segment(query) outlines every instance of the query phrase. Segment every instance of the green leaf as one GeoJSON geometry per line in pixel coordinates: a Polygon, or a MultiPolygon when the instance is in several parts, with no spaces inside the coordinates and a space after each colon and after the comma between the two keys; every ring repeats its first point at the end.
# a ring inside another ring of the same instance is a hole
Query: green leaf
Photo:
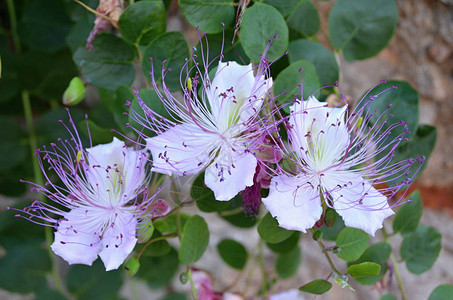
{"type": "MultiPolygon", "coordinates": [[[[167,240],[161,240],[150,243],[147,247],[143,252],[142,256],[156,257],[165,255],[169,253],[172,248],[171,247],[167,240]]],[[[156,230],[153,234],[152,239],[154,239],[163,236],[157,231],[156,230]]]]}
{"type": "Polygon", "coordinates": [[[339,248],[338,257],[346,261],[350,261],[357,260],[364,252],[367,246],[369,239],[369,235],[363,231],[359,229],[347,227],[341,231],[336,240],[337,247],[339,248]]]}
{"type": "Polygon", "coordinates": [[[288,238],[279,243],[266,243],[269,248],[274,252],[279,253],[286,253],[292,250],[292,249],[298,245],[299,238],[300,236],[300,232],[296,231],[294,231],[288,238]]]}
{"type": "Polygon", "coordinates": [[[154,39],[158,35],[165,32],[166,26],[166,15],[165,8],[162,1],[140,1],[129,6],[121,15],[119,22],[120,31],[124,39],[134,44],[142,45],[146,45],[154,39]]]}
{"type": "Polygon", "coordinates": [[[287,21],[288,27],[305,36],[310,36],[316,34],[320,27],[320,20],[317,8],[310,0],[300,0],[291,12],[287,17],[287,21]]]}
{"type": "Polygon", "coordinates": [[[217,211],[217,212],[225,210],[231,204],[232,200],[228,201],[220,201],[216,200],[214,194],[212,190],[205,186],[204,181],[204,172],[200,173],[194,181],[191,188],[190,193],[191,197],[196,201],[197,206],[201,211],[206,212],[213,212],[217,211]]]}
{"type": "MultiPolygon", "coordinates": [[[[396,149],[394,161],[399,161],[411,158],[418,156],[423,156],[428,159],[432,152],[436,143],[437,136],[437,132],[436,127],[428,125],[424,125],[420,124],[416,129],[415,134],[411,136],[410,140],[401,145],[396,149]]],[[[414,181],[427,165],[427,160],[423,164],[419,170],[418,169],[420,165],[416,164],[413,165],[410,170],[411,174],[414,174],[417,170],[419,174],[414,177],[414,181]]]]}
{"type": "MultiPolygon", "coordinates": [[[[177,218],[176,214],[171,214],[171,215],[163,219],[157,219],[153,224],[156,229],[161,233],[165,233],[172,234],[177,233],[177,218]]],[[[179,216],[179,221],[182,229],[185,225],[186,221],[190,218],[190,216],[184,213],[180,213],[179,216]]]]}
{"type": "MultiPolygon", "coordinates": [[[[382,128],[381,133],[385,132],[390,127],[397,122],[404,121],[411,134],[404,137],[410,138],[416,131],[419,118],[419,97],[417,92],[408,82],[394,81],[389,81],[378,86],[370,91],[368,95],[372,96],[380,94],[379,96],[375,98],[371,104],[368,104],[367,110],[371,112],[377,111],[370,120],[370,125],[384,120],[384,117],[391,115],[386,123],[382,128]],[[387,110],[387,111],[381,118],[380,116],[387,110]],[[392,88],[392,86],[396,86],[398,88],[392,88]],[[382,94],[381,94],[384,90],[388,90],[382,94]],[[391,108],[387,108],[390,104],[391,108]]],[[[398,137],[403,132],[403,128],[399,128],[391,131],[386,140],[390,141],[398,137]]]]}
{"type": "Polygon", "coordinates": [[[391,247],[388,243],[384,242],[381,242],[370,245],[365,251],[358,260],[348,263],[349,265],[358,264],[366,262],[372,262],[380,265],[381,268],[379,274],[375,276],[369,276],[358,278],[356,278],[356,281],[364,285],[369,285],[374,284],[380,280],[383,276],[387,270],[387,262],[389,257],[391,253],[391,247]]]}
{"type": "Polygon", "coordinates": [[[157,257],[143,256],[140,258],[140,262],[141,266],[139,270],[136,275],[139,278],[146,281],[149,286],[156,289],[161,288],[167,286],[173,277],[179,267],[178,254],[173,248],[165,255],[157,257]]]}
{"type": "Polygon", "coordinates": [[[89,51],[84,47],[79,47],[74,54],[74,60],[81,69],[82,73],[87,81],[99,87],[111,90],[115,90],[122,85],[130,85],[133,81],[135,77],[135,72],[133,64],[134,54],[134,48],[126,43],[121,39],[111,34],[104,33],[97,36],[93,43],[93,49],[89,51]]]}
{"type": "MultiPolygon", "coordinates": [[[[22,243],[8,249],[6,255],[0,259],[0,288],[19,293],[30,293],[35,291],[42,286],[46,286],[46,278],[47,272],[50,272],[51,264],[47,251],[38,246],[27,243],[22,243]]],[[[2,240],[4,237],[2,234],[2,240]]]]}
{"type": "Polygon", "coordinates": [[[90,119],[87,121],[83,120],[79,121],[78,126],[79,130],[84,133],[88,138],[89,134],[88,136],[87,122],[90,131],[89,133],[94,144],[104,144],[109,143],[113,140],[113,136],[114,136],[110,129],[103,128],[94,122],[94,121],[90,119]]]}
{"type": "Polygon", "coordinates": [[[256,3],[250,8],[246,9],[242,19],[240,40],[245,52],[250,59],[256,62],[260,60],[260,55],[262,55],[270,40],[274,38],[275,34],[278,33],[278,37],[273,41],[266,55],[271,62],[285,53],[288,45],[288,28],[281,14],[274,8],[272,6],[260,3],[256,3]]]}
{"type": "Polygon", "coordinates": [[[235,10],[232,0],[212,0],[208,1],[186,0],[178,0],[179,6],[185,17],[190,24],[195,27],[199,27],[201,31],[209,33],[217,33],[221,32],[223,28],[221,22],[227,27],[232,23],[235,18],[235,10]]]}
{"type": "Polygon", "coordinates": [[[300,2],[303,2],[300,0],[287,0],[283,1],[279,0],[265,0],[261,2],[263,2],[270,5],[274,7],[285,17],[291,13],[300,2]]]}
{"type": "Polygon", "coordinates": [[[287,230],[283,228],[279,227],[278,221],[272,217],[270,213],[267,213],[260,221],[258,225],[258,232],[262,239],[267,242],[273,244],[282,242],[288,238],[292,235],[294,231],[287,230]]]}
{"type": "Polygon", "coordinates": [[[352,265],[348,267],[347,271],[351,276],[356,278],[361,277],[374,276],[378,276],[381,270],[381,266],[379,264],[371,262],[362,262],[364,263],[356,264],[352,265]]]}
{"type": "Polygon", "coordinates": [[[392,294],[389,293],[384,295],[378,300],[397,300],[397,298],[392,294]]]}
{"type": "MultiPolygon", "coordinates": [[[[68,113],[64,108],[59,108],[54,110],[48,111],[42,115],[40,117],[36,126],[36,129],[39,140],[39,146],[46,143],[55,142],[59,138],[65,139],[70,137],[68,131],[63,125],[58,122],[61,120],[67,124],[69,119],[68,113]]],[[[79,120],[84,120],[83,112],[77,108],[72,108],[70,113],[75,124],[81,121],[79,120]]]]}
{"type": "Polygon", "coordinates": [[[328,281],[323,279],[318,279],[307,283],[298,289],[301,291],[313,294],[320,295],[325,293],[331,289],[332,288],[332,284],[328,281]]]}
{"type": "MultiPolygon", "coordinates": [[[[303,96],[304,100],[313,94],[320,86],[317,74],[314,66],[309,61],[303,60],[298,60],[280,72],[275,80],[274,87],[274,94],[279,95],[285,92],[287,93],[277,98],[280,103],[288,103],[292,101],[296,98],[301,100],[301,89],[300,85],[302,84],[303,90],[303,96]]],[[[289,111],[289,107],[285,106],[284,110],[289,111]]]]}
{"type": "Polygon", "coordinates": [[[316,73],[319,78],[319,85],[322,86],[332,85],[339,77],[339,69],[335,57],[331,51],[323,45],[313,41],[303,39],[299,39],[290,42],[288,47],[289,53],[289,60],[291,64],[299,60],[306,60],[313,64],[316,70],[316,73]]]}
{"type": "Polygon", "coordinates": [[[410,195],[408,197],[411,201],[404,204],[399,208],[396,214],[395,218],[393,222],[393,228],[394,232],[399,232],[403,234],[415,231],[417,228],[420,218],[421,218],[423,206],[421,197],[419,191],[415,191],[410,195]]]}
{"type": "Polygon", "coordinates": [[[187,298],[185,294],[175,293],[173,294],[171,294],[166,296],[162,298],[159,299],[161,300],[187,300],[187,298]]]}
{"type": "Polygon", "coordinates": [[[227,264],[233,268],[238,269],[243,269],[247,261],[248,256],[247,251],[243,245],[236,241],[231,239],[224,239],[217,245],[217,249],[221,257],[227,264]]]}
{"type": "Polygon", "coordinates": [[[188,219],[184,227],[179,250],[178,257],[180,262],[184,264],[188,265],[199,260],[208,246],[209,238],[209,232],[207,224],[203,218],[197,215],[194,215],[188,219]]]}
{"type": "Polygon", "coordinates": [[[147,46],[144,52],[142,64],[142,69],[146,78],[150,79],[151,64],[153,64],[155,80],[161,82],[161,71],[165,60],[165,68],[173,70],[167,73],[165,77],[165,82],[167,87],[172,90],[180,90],[180,70],[185,63],[186,58],[188,58],[190,54],[188,49],[188,45],[186,40],[181,32],[167,32],[160,35],[147,46]],[[150,61],[150,56],[154,61],[150,61]]]}
{"type": "Polygon", "coordinates": [[[21,141],[25,138],[25,134],[19,125],[6,118],[0,118],[0,128],[3,128],[0,132],[0,140],[2,141],[0,144],[0,172],[5,172],[17,166],[22,162],[26,160],[28,152],[28,146],[21,141]]]}
{"type": "Polygon", "coordinates": [[[325,224],[319,228],[315,229],[318,230],[322,232],[322,238],[325,240],[335,241],[337,238],[339,234],[345,227],[344,222],[341,216],[339,216],[337,212],[335,210],[331,209],[327,209],[326,213],[326,217],[325,224]],[[334,222],[330,227],[328,226],[333,219],[334,219],[334,222]]]}
{"type": "Polygon", "coordinates": [[[435,229],[431,227],[423,225],[418,227],[416,231],[405,235],[400,250],[401,258],[406,261],[406,267],[411,273],[420,274],[430,269],[436,260],[441,249],[441,234],[435,229]]]}
{"type": "Polygon", "coordinates": [[[242,196],[239,194],[229,201],[227,201],[231,204],[222,211],[218,213],[223,219],[227,221],[231,224],[238,227],[243,228],[249,228],[255,225],[257,221],[257,217],[247,215],[243,212],[242,207],[243,205],[242,200],[242,196]]]}
{"type": "Polygon", "coordinates": [[[54,1],[50,2],[45,0],[36,0],[29,3],[25,9],[18,25],[18,31],[21,41],[31,48],[50,52],[59,50],[65,46],[65,39],[69,31],[71,23],[65,11],[64,7],[60,1],[54,1]]]}
{"type": "Polygon", "coordinates": [[[70,268],[66,278],[66,285],[68,289],[76,298],[82,300],[87,299],[96,299],[105,300],[110,299],[117,295],[122,285],[122,270],[105,271],[105,268],[100,259],[94,262],[92,266],[80,265],[75,265],[70,268]]]}
{"type": "Polygon", "coordinates": [[[349,61],[368,58],[377,55],[382,49],[386,47],[394,33],[398,20],[398,12],[396,4],[394,0],[363,0],[359,1],[351,0],[338,0],[332,8],[329,15],[328,24],[329,38],[333,47],[339,51],[343,52],[344,57],[349,61]]]}
{"type": "Polygon", "coordinates": [[[296,246],[291,251],[284,253],[279,254],[275,263],[275,268],[279,277],[285,279],[292,277],[297,272],[301,259],[300,247],[296,246]]]}
{"type": "Polygon", "coordinates": [[[429,296],[428,300],[450,300],[453,294],[453,285],[449,284],[443,284],[436,287],[429,296]]]}

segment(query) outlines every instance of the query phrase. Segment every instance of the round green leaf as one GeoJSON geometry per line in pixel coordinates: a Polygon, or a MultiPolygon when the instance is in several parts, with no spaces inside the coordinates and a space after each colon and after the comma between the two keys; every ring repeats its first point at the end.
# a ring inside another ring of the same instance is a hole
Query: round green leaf
{"type": "MultiPolygon", "coordinates": [[[[155,241],[148,245],[144,251],[143,250],[142,256],[151,257],[156,257],[165,255],[169,253],[171,249],[171,247],[167,240],[158,240],[160,241],[155,241]]],[[[163,235],[159,232],[155,230],[152,237],[153,239],[161,237],[163,235]]]]}
{"type": "MultiPolygon", "coordinates": [[[[415,134],[411,136],[410,140],[401,145],[396,149],[394,161],[399,161],[411,158],[418,156],[424,156],[427,160],[432,152],[436,143],[437,137],[437,132],[436,127],[428,125],[419,125],[416,130],[415,134]]],[[[425,161],[418,171],[419,166],[417,163],[413,165],[410,170],[411,174],[414,174],[417,170],[419,175],[427,165],[427,161],[425,161]]],[[[414,176],[414,180],[416,179],[418,175],[414,176]]]]}
{"type": "Polygon", "coordinates": [[[179,78],[180,74],[180,70],[189,56],[190,55],[186,40],[181,32],[166,32],[152,41],[145,49],[142,64],[142,69],[145,75],[145,77],[150,79],[151,63],[153,64],[155,80],[157,81],[161,81],[161,71],[163,67],[173,69],[167,73],[165,79],[166,86],[171,89],[178,90],[181,88],[179,78]],[[154,60],[151,62],[149,58],[154,60]],[[165,65],[163,64],[165,60],[165,65]]]}
{"type": "Polygon", "coordinates": [[[349,61],[368,58],[374,56],[386,47],[394,33],[398,19],[398,12],[395,0],[363,0],[359,1],[351,0],[338,0],[330,11],[328,23],[329,38],[333,47],[339,51],[343,52],[344,57],[349,61]]]}
{"type": "Polygon", "coordinates": [[[62,2],[58,1],[53,1],[50,3],[46,0],[39,0],[35,1],[32,1],[27,5],[18,25],[18,31],[21,41],[32,48],[44,51],[55,51],[65,47],[65,39],[70,30],[71,22],[66,12],[62,2]]]}
{"type": "Polygon", "coordinates": [[[374,276],[380,275],[379,274],[381,270],[381,266],[379,264],[371,262],[362,262],[364,263],[356,264],[352,265],[348,267],[347,272],[348,273],[353,277],[357,278],[361,277],[374,276]]]}
{"type": "Polygon", "coordinates": [[[209,232],[207,224],[203,218],[197,215],[194,215],[188,219],[184,227],[179,250],[178,257],[180,262],[184,264],[188,265],[199,260],[208,246],[209,238],[209,232]]]}
{"type": "Polygon", "coordinates": [[[105,271],[105,267],[99,259],[94,262],[92,266],[80,265],[75,265],[71,267],[66,277],[66,285],[69,291],[80,300],[98,299],[103,300],[111,299],[116,296],[117,296],[122,285],[122,270],[105,271]]]}
{"type": "Polygon", "coordinates": [[[284,54],[287,49],[288,43],[288,28],[281,14],[274,8],[272,6],[260,3],[256,3],[250,8],[246,9],[241,24],[241,43],[247,56],[253,61],[259,61],[270,40],[274,38],[275,34],[279,35],[272,43],[266,55],[270,61],[272,61],[284,54]]]}
{"type": "Polygon", "coordinates": [[[204,172],[197,176],[192,185],[190,192],[191,197],[196,201],[197,206],[201,211],[206,212],[212,212],[225,210],[231,203],[231,201],[220,201],[216,200],[213,191],[207,187],[204,183],[204,172]]]}
{"type": "Polygon", "coordinates": [[[166,28],[166,15],[165,8],[162,1],[140,1],[129,6],[121,15],[119,22],[119,28],[124,39],[132,43],[140,45],[146,45],[154,39],[158,35],[165,32],[166,28]]]}
{"type": "Polygon", "coordinates": [[[322,239],[326,240],[335,241],[339,234],[345,227],[344,222],[341,216],[339,216],[337,212],[333,209],[327,209],[325,219],[325,224],[319,228],[315,229],[322,232],[322,239]],[[334,222],[332,225],[331,222],[334,218],[334,222]],[[331,225],[330,227],[326,225],[331,225]]]}
{"type": "Polygon", "coordinates": [[[188,22],[195,27],[199,27],[200,30],[209,33],[216,33],[221,32],[223,28],[221,23],[225,23],[225,26],[229,26],[235,18],[235,9],[233,6],[233,1],[229,0],[212,0],[208,1],[186,0],[178,0],[179,6],[188,22]]]}
{"type": "Polygon", "coordinates": [[[307,283],[298,289],[301,291],[313,294],[320,295],[325,293],[331,289],[332,288],[332,284],[328,281],[323,279],[318,279],[307,283]]]}
{"type": "Polygon", "coordinates": [[[399,232],[403,234],[410,232],[416,231],[420,218],[421,218],[423,206],[421,197],[419,191],[415,191],[410,195],[408,197],[411,201],[404,204],[399,208],[396,214],[393,224],[393,228],[394,232],[399,232]]]}
{"type": "Polygon", "coordinates": [[[265,0],[261,2],[263,2],[270,5],[274,7],[285,17],[291,13],[299,3],[303,1],[304,0],[284,0],[286,1],[278,0],[265,0]]]}
{"type": "MultiPolygon", "coordinates": [[[[160,233],[164,233],[173,234],[177,232],[177,218],[176,214],[171,214],[171,215],[165,218],[155,220],[153,225],[160,233]]],[[[179,216],[179,221],[182,229],[185,225],[186,221],[190,218],[190,216],[184,213],[180,213],[179,216]]]]}
{"type": "Polygon", "coordinates": [[[300,232],[296,231],[295,231],[290,237],[279,243],[267,243],[267,246],[273,251],[277,253],[286,253],[290,251],[295,247],[297,246],[299,240],[300,234],[300,232]]]}
{"type": "Polygon", "coordinates": [[[229,206],[222,211],[218,213],[223,219],[227,221],[231,224],[238,227],[243,228],[249,228],[254,226],[257,222],[257,218],[253,216],[246,215],[242,210],[237,212],[240,207],[241,209],[243,205],[242,201],[242,197],[239,193],[231,200],[227,202],[230,202],[229,206]]]}
{"type": "Polygon", "coordinates": [[[126,43],[121,39],[111,34],[104,33],[96,37],[93,43],[93,49],[89,51],[84,47],[79,47],[73,56],[76,63],[81,69],[82,73],[88,82],[100,87],[110,90],[115,90],[122,85],[129,85],[134,81],[135,73],[133,64],[134,54],[134,48],[126,43]]]}
{"type": "MultiPolygon", "coordinates": [[[[303,98],[306,99],[314,93],[320,86],[317,74],[314,66],[309,61],[303,60],[298,60],[280,72],[275,80],[274,87],[274,94],[279,95],[285,92],[287,93],[277,98],[280,103],[288,103],[292,101],[296,98],[301,100],[301,83],[303,88],[303,98]],[[300,82],[302,77],[302,83],[300,82]]],[[[289,109],[286,105],[285,109],[289,112],[289,109]]]]}
{"type": "Polygon", "coordinates": [[[436,260],[441,249],[441,234],[435,229],[431,227],[422,225],[418,227],[416,231],[405,235],[401,247],[400,252],[402,259],[406,261],[407,268],[411,273],[420,274],[430,269],[436,260]]]}
{"type": "Polygon", "coordinates": [[[222,259],[230,266],[236,269],[243,269],[246,263],[248,256],[247,251],[243,245],[236,241],[231,239],[224,239],[217,245],[217,249],[222,259]]]}
{"type": "Polygon", "coordinates": [[[172,247],[171,250],[165,255],[157,257],[145,256],[140,257],[140,264],[141,266],[136,275],[136,276],[145,281],[146,281],[149,286],[153,288],[161,288],[167,286],[175,274],[179,266],[178,256],[176,251],[172,247]]]}
{"type": "Polygon", "coordinates": [[[285,240],[290,237],[293,233],[293,231],[287,230],[283,228],[279,227],[278,222],[275,218],[272,217],[270,213],[267,213],[260,221],[258,225],[258,232],[262,239],[266,242],[276,244],[274,243],[279,243],[285,240]]]}
{"type": "MultiPolygon", "coordinates": [[[[397,122],[404,121],[411,133],[408,137],[410,138],[416,131],[419,118],[419,97],[417,92],[408,82],[393,81],[389,81],[378,86],[369,92],[368,97],[380,94],[366,109],[373,113],[374,116],[371,118],[370,123],[381,122],[385,116],[392,115],[383,127],[381,133],[385,131],[395,123],[397,122]],[[389,109],[383,117],[379,118],[380,114],[389,109]],[[383,90],[387,90],[383,94],[383,90]],[[389,104],[392,107],[388,108],[389,104]],[[397,88],[392,88],[394,86],[397,88]]],[[[393,130],[386,141],[390,141],[394,139],[403,132],[402,128],[393,130]]]]}
{"type": "Polygon", "coordinates": [[[397,298],[392,294],[389,293],[385,295],[380,298],[379,300],[397,300],[397,298]]]}
{"type": "Polygon", "coordinates": [[[449,284],[443,284],[436,287],[429,296],[428,300],[450,300],[453,294],[453,285],[449,284]]]}
{"type": "Polygon", "coordinates": [[[37,290],[41,286],[46,285],[46,273],[50,271],[51,266],[48,253],[40,247],[25,243],[9,248],[6,255],[0,259],[0,288],[19,293],[30,293],[37,290]]]}
{"type": "Polygon", "coordinates": [[[332,85],[339,77],[339,69],[335,57],[331,51],[323,45],[313,41],[303,39],[299,39],[290,42],[288,47],[289,53],[289,58],[290,64],[302,59],[306,60],[313,64],[316,70],[316,73],[319,78],[319,83],[321,86],[332,85]]]}
{"type": "Polygon", "coordinates": [[[391,247],[388,243],[384,242],[381,242],[370,245],[372,246],[368,247],[358,260],[350,263],[350,265],[355,264],[359,264],[365,262],[372,262],[380,265],[380,272],[375,276],[368,276],[357,278],[356,277],[356,281],[364,285],[369,285],[374,284],[379,281],[387,270],[387,262],[389,257],[391,253],[391,247]]]}
{"type": "Polygon", "coordinates": [[[275,263],[275,268],[279,277],[285,279],[292,277],[297,271],[300,263],[301,257],[300,248],[296,245],[291,251],[284,253],[279,254],[275,263]]]}
{"type": "Polygon", "coordinates": [[[347,227],[341,231],[336,240],[337,247],[339,248],[338,257],[346,261],[350,261],[357,260],[364,252],[367,246],[369,239],[369,235],[363,231],[359,229],[347,227]]]}
{"type": "Polygon", "coordinates": [[[310,36],[316,34],[320,27],[320,18],[316,6],[309,0],[300,0],[294,8],[287,17],[287,21],[288,27],[305,36],[310,36]]]}

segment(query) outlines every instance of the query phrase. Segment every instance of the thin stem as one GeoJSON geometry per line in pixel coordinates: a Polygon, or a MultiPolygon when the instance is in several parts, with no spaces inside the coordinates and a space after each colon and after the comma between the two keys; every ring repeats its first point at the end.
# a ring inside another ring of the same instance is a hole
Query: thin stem
{"type": "Polygon", "coordinates": [[[198,299],[197,295],[197,291],[196,291],[190,267],[188,267],[187,270],[188,277],[191,288],[192,296],[194,300],[196,300],[198,299]]]}
{"type": "MultiPolygon", "coordinates": [[[[38,148],[34,125],[33,122],[33,118],[29,94],[27,90],[23,90],[21,94],[22,96],[22,100],[29,138],[30,152],[31,152],[33,167],[35,181],[38,185],[42,186],[44,185],[44,181],[38,161],[34,155],[34,151],[38,148]]],[[[55,285],[55,288],[63,294],[65,293],[59,274],[58,274],[56,257],[53,253],[50,247],[47,247],[48,254],[50,258],[52,263],[51,270],[52,277],[55,285]]],[[[46,241],[49,246],[53,243],[52,232],[51,227],[47,226],[44,226],[45,237],[46,241]]],[[[39,196],[42,198],[42,195],[39,196]]]]}
{"type": "Polygon", "coordinates": [[[79,4],[89,11],[96,15],[101,17],[113,23],[115,23],[115,21],[111,18],[93,9],[84,3],[78,0],[75,0],[73,1],[79,4]]]}
{"type": "MultiPolygon", "coordinates": [[[[398,262],[393,252],[393,247],[390,256],[391,260],[393,264],[393,267],[400,291],[402,296],[402,300],[406,300],[408,299],[407,296],[399,270],[398,266],[398,262]]],[[[386,230],[384,225],[384,227],[382,229],[385,241],[389,244],[390,244],[389,239],[389,235],[386,230]]]]}
{"type": "Polygon", "coordinates": [[[262,281],[263,295],[265,299],[269,299],[269,287],[267,274],[264,260],[263,245],[263,240],[260,240],[260,242],[258,246],[258,254],[259,260],[262,276],[262,281]]]}
{"type": "Polygon", "coordinates": [[[158,241],[172,238],[177,236],[177,234],[168,234],[170,235],[165,235],[158,237],[157,237],[154,239],[150,239],[140,250],[137,255],[137,259],[139,259],[145,250],[150,244],[158,241]]]}
{"type": "Polygon", "coordinates": [[[17,22],[16,15],[15,11],[14,0],[7,0],[8,14],[9,14],[11,31],[12,36],[16,55],[20,54],[21,50],[21,46],[18,34],[17,33],[17,22]]]}
{"type": "MultiPolygon", "coordinates": [[[[329,255],[327,249],[321,240],[318,239],[317,242],[319,246],[322,250],[322,252],[326,258],[326,259],[329,264],[331,268],[334,273],[340,276],[343,276],[343,274],[337,269],[329,255]]],[[[312,229],[310,229],[313,235],[314,231],[313,229],[312,229]]]]}

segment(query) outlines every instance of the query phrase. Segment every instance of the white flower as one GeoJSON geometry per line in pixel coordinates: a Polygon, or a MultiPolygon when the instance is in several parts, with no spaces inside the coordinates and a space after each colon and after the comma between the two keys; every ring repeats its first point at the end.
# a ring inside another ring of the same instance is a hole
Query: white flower
{"type": "MultiPolygon", "coordinates": [[[[287,151],[297,168],[294,172],[285,172],[282,168],[280,174],[272,179],[268,197],[263,199],[263,203],[283,228],[305,232],[321,217],[324,205],[334,208],[343,219],[346,226],[358,228],[372,235],[382,227],[383,220],[394,213],[386,200],[395,194],[401,186],[407,184],[407,180],[389,188],[379,190],[372,186],[378,182],[388,182],[394,179],[401,170],[408,170],[416,160],[409,160],[391,164],[395,147],[403,140],[405,132],[392,141],[387,140],[387,134],[378,135],[385,122],[378,122],[369,128],[369,115],[362,118],[369,101],[358,111],[349,112],[346,106],[339,108],[330,108],[311,96],[307,101],[298,101],[292,106],[288,124],[288,135],[289,145],[287,151]],[[377,154],[387,152],[382,159],[374,159],[377,154]]],[[[397,122],[393,128],[406,125],[397,122]]]]}
{"type": "Polygon", "coordinates": [[[205,169],[205,183],[215,194],[216,200],[229,200],[246,187],[253,185],[253,179],[257,163],[255,156],[250,152],[255,148],[262,125],[257,117],[263,105],[264,100],[272,83],[271,79],[265,79],[263,67],[253,68],[252,65],[242,66],[234,62],[219,62],[214,79],[210,82],[207,71],[203,74],[197,74],[193,79],[187,78],[190,82],[189,86],[184,87],[185,95],[183,104],[180,103],[168,92],[160,96],[168,111],[179,117],[182,121],[168,122],[159,122],[159,118],[143,104],[144,110],[147,114],[148,120],[144,125],[158,132],[158,136],[146,138],[146,148],[151,151],[153,159],[153,171],[168,174],[174,174],[182,176],[197,173],[205,169]],[[201,98],[197,95],[198,79],[202,83],[200,89],[201,98]],[[254,69],[258,70],[255,76],[254,69]]]}

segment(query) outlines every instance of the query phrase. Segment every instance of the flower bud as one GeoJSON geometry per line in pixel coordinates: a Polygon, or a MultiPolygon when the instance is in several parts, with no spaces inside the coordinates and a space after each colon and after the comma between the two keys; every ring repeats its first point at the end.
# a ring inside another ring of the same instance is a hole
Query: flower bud
{"type": "Polygon", "coordinates": [[[130,277],[134,276],[138,271],[140,267],[140,263],[138,259],[136,257],[132,257],[127,263],[125,267],[126,273],[127,276],[130,277]]]}
{"type": "Polygon", "coordinates": [[[85,98],[86,90],[83,82],[79,77],[75,77],[70,81],[69,85],[65,91],[63,95],[63,104],[66,105],[76,105],[82,101],[85,98]]]}

